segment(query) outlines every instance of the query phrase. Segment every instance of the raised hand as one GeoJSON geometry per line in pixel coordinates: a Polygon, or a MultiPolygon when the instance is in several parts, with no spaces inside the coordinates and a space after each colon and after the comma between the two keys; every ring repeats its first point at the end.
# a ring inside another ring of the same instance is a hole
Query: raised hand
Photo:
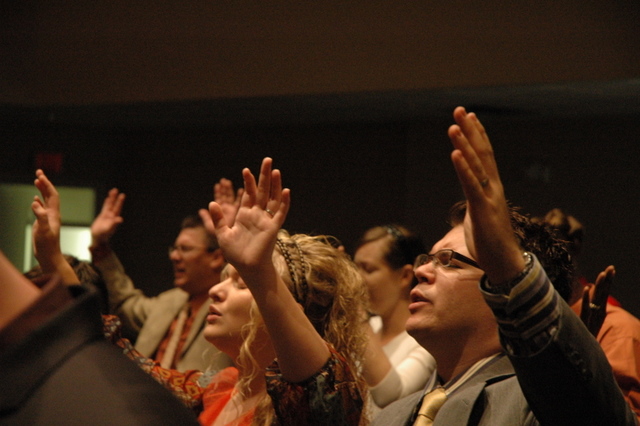
{"type": "Polygon", "coordinates": [[[121,215],[123,205],[125,198],[125,194],[119,192],[117,188],[112,188],[109,192],[103,203],[102,209],[91,225],[92,245],[96,246],[108,244],[110,239],[116,231],[118,226],[124,221],[121,215]]]}
{"type": "Polygon", "coordinates": [[[46,176],[42,170],[37,169],[34,184],[42,196],[35,196],[31,206],[33,212],[36,217],[33,227],[33,238],[34,254],[43,269],[44,272],[52,272],[51,268],[54,263],[59,261],[62,257],[60,245],[60,228],[61,224],[59,195],[56,189],[46,176]]]}
{"type": "Polygon", "coordinates": [[[210,232],[214,233],[226,259],[235,267],[248,285],[252,277],[259,276],[263,267],[273,267],[271,258],[275,244],[277,233],[283,224],[290,206],[290,191],[282,188],[281,176],[279,170],[272,170],[272,162],[271,158],[265,158],[262,163],[259,178],[257,185],[254,175],[246,168],[242,171],[244,182],[244,189],[234,223],[225,215],[221,205],[217,202],[211,202],[209,206],[209,214],[201,214],[207,228],[210,232]]]}
{"type": "Polygon", "coordinates": [[[36,217],[33,228],[33,236],[34,254],[40,265],[43,273],[48,274],[58,273],[65,284],[77,284],[79,281],[73,270],[63,256],[60,245],[60,229],[61,225],[60,210],[60,201],[58,192],[55,187],[46,176],[42,170],[37,169],[34,184],[41,193],[41,197],[35,196],[31,206],[33,212],[36,217]]]}
{"type": "Polygon", "coordinates": [[[214,201],[220,205],[223,214],[229,227],[232,226],[235,220],[235,217],[240,206],[240,201],[244,192],[243,188],[238,189],[237,193],[234,193],[233,183],[228,179],[222,178],[219,182],[214,185],[214,201]]]}
{"type": "Polygon", "coordinates": [[[454,166],[467,200],[467,213],[465,219],[465,240],[471,255],[481,264],[491,283],[502,283],[515,277],[524,269],[525,265],[521,250],[514,236],[510,221],[509,212],[492,147],[484,128],[474,113],[467,113],[463,107],[457,107],[453,115],[457,124],[450,127],[448,133],[455,148],[451,155],[454,166]]]}
{"type": "Polygon", "coordinates": [[[594,284],[589,285],[583,294],[581,312],[580,316],[582,320],[594,337],[597,337],[606,316],[606,308],[607,300],[609,296],[615,275],[615,269],[612,264],[603,271],[599,273],[594,284]]]}

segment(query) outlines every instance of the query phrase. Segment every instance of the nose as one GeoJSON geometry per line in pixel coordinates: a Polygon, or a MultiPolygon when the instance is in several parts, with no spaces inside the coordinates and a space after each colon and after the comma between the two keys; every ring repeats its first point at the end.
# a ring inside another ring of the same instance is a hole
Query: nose
{"type": "Polygon", "coordinates": [[[213,285],[210,289],[208,293],[210,298],[214,301],[219,302],[223,300],[226,294],[225,287],[226,282],[227,283],[228,279],[213,285]]]}
{"type": "Polygon", "coordinates": [[[417,279],[418,283],[422,283],[431,284],[435,281],[435,266],[431,260],[415,269],[414,273],[417,279]]]}
{"type": "Polygon", "coordinates": [[[172,262],[176,262],[180,260],[181,255],[179,250],[175,248],[174,248],[169,251],[169,257],[172,262]]]}

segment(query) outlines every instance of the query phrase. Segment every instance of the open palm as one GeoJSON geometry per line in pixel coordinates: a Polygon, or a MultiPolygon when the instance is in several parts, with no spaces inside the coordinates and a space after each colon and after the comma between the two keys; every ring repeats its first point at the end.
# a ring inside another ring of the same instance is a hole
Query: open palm
{"type": "Polygon", "coordinates": [[[202,214],[207,229],[215,235],[226,259],[245,277],[259,273],[261,267],[272,266],[271,258],[275,244],[277,233],[284,222],[290,205],[290,193],[288,189],[282,189],[281,176],[279,170],[272,170],[272,162],[271,158],[265,158],[262,163],[258,183],[249,169],[243,169],[244,189],[240,202],[240,206],[233,223],[225,216],[219,203],[213,201],[209,206],[209,214],[202,214]]]}

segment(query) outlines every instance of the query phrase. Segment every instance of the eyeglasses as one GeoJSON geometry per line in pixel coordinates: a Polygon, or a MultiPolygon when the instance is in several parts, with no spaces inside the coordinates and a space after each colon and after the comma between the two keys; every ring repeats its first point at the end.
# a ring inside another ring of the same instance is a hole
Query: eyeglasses
{"type": "Polygon", "coordinates": [[[168,253],[171,257],[171,255],[174,251],[178,251],[179,255],[184,255],[198,249],[203,249],[209,252],[215,251],[213,249],[209,247],[199,246],[173,245],[172,245],[168,247],[168,253]]]}
{"type": "Polygon", "coordinates": [[[422,254],[418,255],[414,263],[414,272],[419,267],[429,262],[433,262],[434,266],[452,267],[451,261],[454,259],[472,266],[479,269],[482,269],[475,261],[451,249],[442,249],[433,254],[422,254]]]}

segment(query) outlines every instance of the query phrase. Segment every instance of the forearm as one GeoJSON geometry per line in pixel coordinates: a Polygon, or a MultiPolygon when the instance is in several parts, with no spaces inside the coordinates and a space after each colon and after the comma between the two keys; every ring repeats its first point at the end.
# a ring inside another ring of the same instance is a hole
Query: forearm
{"type": "Polygon", "coordinates": [[[362,323],[368,338],[363,368],[363,375],[369,387],[373,387],[382,382],[392,369],[392,366],[381,345],[379,337],[375,335],[367,320],[367,322],[362,323]]]}
{"type": "Polygon", "coordinates": [[[0,251],[0,281],[3,285],[0,285],[0,330],[29,306],[38,299],[41,293],[39,289],[25,278],[9,261],[0,251]]]}
{"type": "Polygon", "coordinates": [[[549,281],[542,267],[536,258],[532,256],[532,263],[526,274],[517,282],[513,282],[511,288],[502,288],[498,294],[490,285],[485,277],[482,281],[481,286],[485,299],[495,314],[499,327],[501,339],[507,352],[516,356],[525,356],[537,353],[546,346],[550,339],[553,331],[557,326],[560,315],[559,306],[560,298],[549,281]]]}
{"type": "Polygon", "coordinates": [[[45,258],[41,256],[38,259],[43,274],[50,275],[56,274],[60,276],[61,282],[66,285],[78,285],[80,282],[74,270],[61,253],[58,253],[49,257],[45,258]]]}
{"type": "Polygon", "coordinates": [[[595,424],[635,425],[636,418],[615,381],[609,364],[599,345],[581,321],[566,304],[560,303],[561,318],[557,329],[545,348],[535,355],[524,357],[509,356],[524,394],[541,424],[595,424]]]}
{"type": "Polygon", "coordinates": [[[507,295],[497,295],[484,291],[485,298],[494,311],[498,320],[502,344],[511,360],[526,398],[539,421],[544,424],[628,424],[625,419],[634,417],[613,378],[610,367],[599,345],[581,321],[555,291],[538,261],[534,258],[534,263],[529,273],[507,295]]]}
{"type": "Polygon", "coordinates": [[[292,382],[297,382],[308,378],[321,369],[328,359],[330,354],[325,342],[313,327],[302,308],[295,300],[285,283],[276,272],[274,267],[262,270],[260,276],[248,279],[254,282],[260,280],[260,285],[252,285],[247,282],[259,308],[265,324],[270,334],[272,344],[278,358],[280,368],[285,379],[292,382]]]}
{"type": "Polygon", "coordinates": [[[394,401],[419,390],[423,389],[429,379],[435,370],[435,361],[431,355],[423,348],[416,344],[416,346],[411,352],[404,356],[403,360],[397,365],[393,365],[384,379],[375,386],[370,388],[370,392],[375,402],[378,406],[383,407],[394,401]]]}

